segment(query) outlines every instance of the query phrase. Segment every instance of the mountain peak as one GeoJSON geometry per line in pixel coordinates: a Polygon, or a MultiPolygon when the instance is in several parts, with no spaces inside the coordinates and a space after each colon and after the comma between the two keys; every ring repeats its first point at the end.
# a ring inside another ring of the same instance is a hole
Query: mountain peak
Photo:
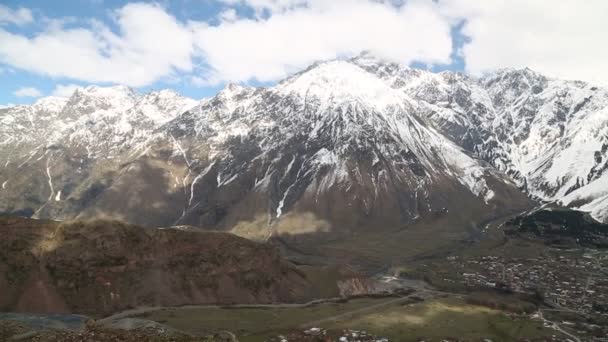
{"type": "Polygon", "coordinates": [[[482,82],[487,83],[495,82],[499,80],[525,82],[529,83],[532,82],[545,82],[550,79],[542,74],[533,70],[528,67],[522,68],[502,68],[481,78],[482,82]]]}
{"type": "Polygon", "coordinates": [[[69,108],[71,113],[74,114],[79,111],[90,113],[100,111],[110,111],[113,113],[118,113],[123,112],[134,106],[139,96],[134,90],[126,86],[112,86],[108,87],[92,86],[88,86],[81,89],[76,89],[66,104],[66,108],[69,108]]]}
{"type": "Polygon", "coordinates": [[[178,102],[184,101],[191,102],[196,102],[195,100],[184,96],[172,89],[161,89],[163,90],[152,91],[147,93],[140,97],[140,101],[162,101],[169,102],[173,101],[178,102]]]}
{"type": "Polygon", "coordinates": [[[49,97],[44,97],[37,100],[33,105],[34,106],[43,109],[47,111],[59,112],[66,104],[68,102],[68,98],[55,96],[47,96],[49,97]]]}
{"type": "Polygon", "coordinates": [[[152,96],[165,97],[177,96],[181,97],[182,95],[172,89],[162,89],[160,90],[152,91],[144,95],[148,96],[152,96]]]}
{"type": "Polygon", "coordinates": [[[197,102],[196,100],[183,96],[173,90],[167,89],[156,91],[154,91],[141,96],[133,108],[143,113],[148,118],[157,123],[162,124],[169,121],[185,111],[195,106],[197,102]]]}
{"type": "Polygon", "coordinates": [[[126,96],[133,97],[137,96],[137,92],[133,89],[127,86],[123,85],[117,85],[104,87],[102,86],[91,85],[81,89],[77,89],[78,93],[85,94],[92,96],[107,97],[122,96],[126,96]]]}
{"type": "Polygon", "coordinates": [[[331,104],[353,101],[366,103],[380,109],[393,105],[399,106],[405,102],[402,95],[394,90],[374,74],[349,61],[338,60],[321,63],[289,78],[276,87],[280,92],[302,98],[315,98],[322,103],[331,104]]]}
{"type": "Polygon", "coordinates": [[[218,94],[218,95],[223,97],[230,98],[232,97],[254,89],[253,87],[245,86],[235,83],[230,82],[226,85],[218,94]]]}
{"type": "Polygon", "coordinates": [[[398,68],[396,67],[409,69],[409,67],[400,64],[393,60],[379,56],[374,54],[370,51],[363,51],[358,55],[350,59],[350,61],[364,68],[376,68],[382,66],[387,67],[398,68]]]}

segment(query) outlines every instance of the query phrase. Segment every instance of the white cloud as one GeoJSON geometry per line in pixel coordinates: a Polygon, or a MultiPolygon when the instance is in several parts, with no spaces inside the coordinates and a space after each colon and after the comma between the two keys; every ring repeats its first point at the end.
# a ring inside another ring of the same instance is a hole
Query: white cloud
{"type": "Polygon", "coordinates": [[[119,33],[114,33],[107,26],[95,21],[91,27],[67,28],[51,24],[45,31],[30,38],[24,35],[11,33],[0,28],[0,61],[17,68],[54,77],[64,77],[91,82],[119,83],[134,86],[142,86],[150,84],[161,78],[172,75],[176,71],[190,71],[192,67],[192,35],[188,28],[157,5],[135,3],[124,6],[114,14],[119,33]]]}
{"type": "Polygon", "coordinates": [[[239,18],[234,8],[228,7],[220,14],[221,22],[215,26],[202,22],[181,23],[159,6],[139,3],[129,4],[114,13],[119,33],[111,31],[105,24],[95,21],[88,27],[64,26],[60,20],[48,26],[46,30],[32,37],[0,29],[0,61],[13,67],[53,77],[63,77],[93,83],[118,83],[133,86],[143,86],[184,73],[196,84],[212,84],[228,81],[240,82],[255,79],[262,81],[277,80],[320,59],[328,59],[356,54],[363,50],[369,50],[381,56],[407,63],[417,60],[428,63],[448,63],[451,50],[450,27],[446,20],[440,16],[437,6],[430,0],[410,0],[405,6],[396,6],[375,0],[221,0],[228,5],[244,4],[258,11],[267,11],[266,15],[253,18],[239,18]],[[194,61],[202,61],[195,69],[194,61]],[[192,75],[194,69],[202,72],[192,75]]]}
{"type": "Polygon", "coordinates": [[[449,63],[452,46],[449,22],[440,14],[435,2],[423,0],[410,0],[405,5],[397,6],[385,2],[369,0],[338,0],[332,1],[308,0],[305,6],[296,6],[300,1],[245,0],[257,6],[270,6],[274,12],[266,18],[242,19],[213,26],[202,23],[195,24],[196,44],[211,70],[204,78],[211,84],[227,81],[245,81],[253,79],[261,81],[275,81],[318,60],[349,56],[367,50],[381,57],[407,64],[417,60],[426,63],[449,63]]]}
{"type": "Polygon", "coordinates": [[[13,107],[16,105],[12,103],[9,103],[4,105],[0,104],[0,109],[3,109],[13,107]]]}
{"type": "Polygon", "coordinates": [[[598,82],[608,81],[608,44],[605,43],[608,30],[608,0],[557,0],[548,2],[544,0],[511,0],[489,1],[467,0],[442,0],[441,5],[443,12],[454,18],[466,19],[462,32],[471,39],[461,51],[465,60],[467,72],[478,75],[501,67],[529,67],[537,71],[557,77],[569,79],[579,79],[598,82]]]}
{"type": "MultiPolygon", "coordinates": [[[[237,5],[246,6],[252,8],[256,13],[261,14],[266,10],[272,13],[275,12],[283,12],[287,10],[295,9],[295,8],[307,5],[312,1],[308,0],[218,0],[221,2],[228,5],[237,5]]],[[[339,0],[332,0],[335,1],[341,1],[339,0]]]]}
{"type": "Polygon", "coordinates": [[[13,92],[13,96],[14,95],[18,97],[38,97],[42,96],[42,94],[37,88],[31,87],[22,87],[24,88],[20,88],[13,92]]]}
{"type": "Polygon", "coordinates": [[[8,23],[18,25],[24,25],[32,22],[33,18],[32,14],[30,10],[25,8],[21,8],[13,10],[8,7],[4,5],[0,4],[0,24],[6,24],[8,23]]]}
{"type": "Polygon", "coordinates": [[[236,11],[234,8],[230,8],[220,13],[219,17],[221,21],[225,21],[232,22],[237,20],[238,16],[236,11]]]}
{"type": "MultiPolygon", "coordinates": [[[[604,18],[608,10],[608,0],[556,0],[549,2],[542,0],[330,0],[216,0],[224,5],[212,21],[217,23],[178,20],[159,5],[133,2],[113,12],[114,28],[93,19],[86,25],[78,24],[86,21],[67,22],[61,19],[42,21],[46,29],[33,35],[14,32],[0,26],[0,61],[8,70],[19,69],[53,77],[62,77],[89,83],[118,83],[137,87],[149,85],[161,79],[165,81],[182,79],[191,84],[201,86],[225,82],[276,81],[317,61],[351,56],[367,50],[381,57],[407,64],[413,62],[432,64],[450,63],[453,51],[451,29],[464,19],[463,33],[470,38],[460,52],[465,60],[467,72],[477,75],[503,67],[528,67],[556,77],[608,82],[608,44],[604,44],[604,36],[608,29],[608,21],[604,18]],[[242,17],[242,5],[249,8],[256,14],[251,18],[242,17]]],[[[25,24],[33,20],[29,9],[11,9],[0,4],[0,23],[25,24]]],[[[72,90],[61,84],[55,92],[65,94],[72,90]]]]}
{"type": "Polygon", "coordinates": [[[67,84],[65,85],[61,84],[57,84],[52,93],[53,96],[64,97],[69,97],[78,89],[82,89],[82,87],[78,85],[74,84],[67,84]]]}

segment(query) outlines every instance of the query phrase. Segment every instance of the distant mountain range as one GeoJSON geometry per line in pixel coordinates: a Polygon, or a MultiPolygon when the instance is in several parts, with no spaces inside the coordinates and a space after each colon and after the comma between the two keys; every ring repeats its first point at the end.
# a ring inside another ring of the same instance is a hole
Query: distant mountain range
{"type": "Polygon", "coordinates": [[[349,233],[381,226],[395,227],[453,217],[464,222],[479,222],[533,206],[536,201],[553,201],[589,212],[600,221],[608,221],[608,113],[608,90],[581,82],[556,80],[527,69],[499,71],[479,79],[453,72],[434,73],[395,64],[365,54],[352,59],[317,63],[269,88],[254,88],[231,84],[214,97],[197,102],[169,90],[140,95],[126,87],[89,87],[75,92],[70,98],[44,98],[32,105],[0,109],[0,212],[51,219],[110,217],[153,227],[187,224],[225,230],[256,239],[283,236],[349,233]]]}

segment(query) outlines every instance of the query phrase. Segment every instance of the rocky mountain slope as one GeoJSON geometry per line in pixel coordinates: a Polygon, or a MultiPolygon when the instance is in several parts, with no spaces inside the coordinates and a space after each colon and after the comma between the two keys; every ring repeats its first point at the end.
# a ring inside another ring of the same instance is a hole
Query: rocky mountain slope
{"type": "Polygon", "coordinates": [[[458,146],[421,121],[415,114],[417,104],[408,97],[352,63],[341,61],[318,64],[282,82],[273,88],[259,89],[230,86],[217,96],[170,122],[159,131],[157,146],[173,142],[191,172],[190,188],[185,190],[188,200],[184,213],[176,222],[215,227],[270,226],[272,233],[300,234],[379,226],[400,226],[453,210],[465,210],[463,204],[492,211],[503,207],[524,206],[528,203],[509,179],[486,163],[470,157],[458,146]]]}
{"type": "Polygon", "coordinates": [[[77,91],[69,98],[43,98],[31,106],[19,106],[3,110],[0,114],[0,119],[3,124],[0,130],[0,154],[3,160],[2,181],[2,211],[37,217],[56,217],[58,210],[68,210],[62,217],[72,217],[89,204],[89,199],[95,197],[100,188],[125,160],[129,159],[156,128],[196,104],[194,100],[183,97],[172,91],[153,92],[142,96],[136,94],[132,89],[122,86],[103,88],[91,86],[77,91]],[[64,202],[71,196],[79,193],[77,201],[64,202]]]}
{"type": "Polygon", "coordinates": [[[417,114],[425,121],[475,156],[489,162],[499,170],[507,174],[532,197],[544,201],[553,201],[589,212],[598,220],[607,220],[606,201],[608,179],[604,172],[608,166],[608,90],[583,82],[552,79],[528,69],[517,70],[505,69],[476,80],[461,74],[446,72],[436,74],[392,64],[386,65],[378,64],[375,59],[363,56],[354,60],[360,65],[418,101],[422,107],[417,114]]]}
{"type": "Polygon", "coordinates": [[[30,216],[60,219],[75,218],[111,217],[150,226],[185,224],[228,230],[252,238],[326,236],[387,227],[402,227],[443,218],[468,224],[529,207],[534,200],[558,201],[593,212],[594,218],[605,219],[605,182],[608,91],[580,82],[553,80],[528,70],[505,70],[477,79],[453,72],[432,73],[385,62],[366,54],[353,59],[318,63],[268,89],[229,85],[215,97],[197,103],[168,91],[141,96],[124,87],[88,88],[67,99],[44,99],[31,106],[22,106],[0,110],[0,150],[2,191],[0,211],[30,216]]]}

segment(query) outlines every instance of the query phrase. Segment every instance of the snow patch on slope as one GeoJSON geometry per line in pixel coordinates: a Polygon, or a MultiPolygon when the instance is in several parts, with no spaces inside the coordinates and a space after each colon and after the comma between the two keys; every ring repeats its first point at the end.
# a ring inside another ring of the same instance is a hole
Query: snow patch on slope
{"type": "Polygon", "coordinates": [[[589,212],[593,217],[599,221],[604,221],[608,220],[608,174],[606,174],[601,177],[578,189],[563,197],[559,201],[562,205],[573,207],[583,211],[589,212]]]}
{"type": "Polygon", "coordinates": [[[480,161],[474,159],[466,155],[464,152],[453,146],[447,145],[447,149],[444,150],[442,155],[455,174],[457,180],[471,191],[475,196],[482,198],[486,204],[495,197],[495,192],[489,187],[485,178],[487,176],[488,170],[480,165],[480,161]]]}

